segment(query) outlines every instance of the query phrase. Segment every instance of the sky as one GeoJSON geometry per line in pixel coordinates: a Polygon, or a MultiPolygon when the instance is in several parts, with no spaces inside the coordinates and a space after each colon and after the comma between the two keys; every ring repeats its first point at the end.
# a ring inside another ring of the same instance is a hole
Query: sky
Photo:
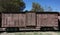
{"type": "Polygon", "coordinates": [[[25,2],[26,6],[25,10],[31,10],[32,8],[32,2],[36,2],[40,4],[43,8],[47,9],[48,5],[49,6],[51,7],[53,11],[57,11],[60,12],[60,0],[22,0],[25,2]]]}

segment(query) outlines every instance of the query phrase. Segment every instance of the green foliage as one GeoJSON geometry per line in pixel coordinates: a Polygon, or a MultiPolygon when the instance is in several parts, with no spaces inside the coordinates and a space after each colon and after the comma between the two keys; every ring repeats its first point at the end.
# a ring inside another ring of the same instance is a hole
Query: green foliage
{"type": "Polygon", "coordinates": [[[0,11],[0,12],[4,11],[2,12],[18,12],[23,11],[25,7],[25,2],[24,4],[23,0],[0,0],[0,7],[3,7],[1,8],[0,9],[1,10],[3,11],[0,11]]]}
{"type": "Polygon", "coordinates": [[[33,2],[32,5],[32,10],[30,11],[39,12],[43,12],[45,10],[41,7],[42,6],[38,4],[40,3],[37,3],[33,2]]]}

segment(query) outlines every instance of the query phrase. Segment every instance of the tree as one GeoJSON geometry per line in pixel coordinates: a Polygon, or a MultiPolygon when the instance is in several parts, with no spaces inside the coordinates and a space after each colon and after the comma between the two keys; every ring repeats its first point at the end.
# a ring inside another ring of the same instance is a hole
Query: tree
{"type": "Polygon", "coordinates": [[[43,12],[45,10],[41,7],[42,6],[37,3],[33,2],[32,5],[32,10],[30,11],[39,12],[43,12]]]}
{"type": "Polygon", "coordinates": [[[25,7],[25,2],[24,4],[23,0],[0,0],[0,8],[1,6],[0,10],[3,10],[0,12],[4,11],[2,12],[19,12],[23,11],[25,7]]]}

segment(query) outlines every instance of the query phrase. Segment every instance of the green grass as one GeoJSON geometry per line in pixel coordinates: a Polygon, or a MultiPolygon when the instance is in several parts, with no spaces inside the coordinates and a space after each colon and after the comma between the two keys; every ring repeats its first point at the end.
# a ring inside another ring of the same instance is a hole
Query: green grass
{"type": "MultiPolygon", "coordinates": [[[[60,35],[60,32],[17,32],[15,33],[12,34],[19,35],[60,35]]],[[[0,33],[3,35],[5,33],[0,33]]],[[[7,32],[6,34],[8,34],[7,32]]],[[[10,32],[9,34],[11,34],[10,32]]]]}

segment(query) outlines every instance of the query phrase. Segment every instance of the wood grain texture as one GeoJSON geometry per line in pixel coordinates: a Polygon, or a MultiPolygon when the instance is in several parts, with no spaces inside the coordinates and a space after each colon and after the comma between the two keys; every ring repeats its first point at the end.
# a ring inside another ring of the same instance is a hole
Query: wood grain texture
{"type": "Polygon", "coordinates": [[[2,27],[21,27],[34,26],[38,27],[43,26],[58,26],[58,14],[39,14],[33,13],[29,13],[21,14],[23,13],[15,14],[9,13],[11,14],[2,14],[2,27]]]}
{"type": "Polygon", "coordinates": [[[27,13],[27,18],[26,16],[27,20],[27,24],[25,25],[30,26],[36,26],[36,19],[35,15],[36,17],[35,13],[27,13]]]}
{"type": "Polygon", "coordinates": [[[37,26],[40,26],[38,25],[43,26],[58,26],[58,18],[57,20],[58,16],[57,14],[37,14],[37,26]]]}

